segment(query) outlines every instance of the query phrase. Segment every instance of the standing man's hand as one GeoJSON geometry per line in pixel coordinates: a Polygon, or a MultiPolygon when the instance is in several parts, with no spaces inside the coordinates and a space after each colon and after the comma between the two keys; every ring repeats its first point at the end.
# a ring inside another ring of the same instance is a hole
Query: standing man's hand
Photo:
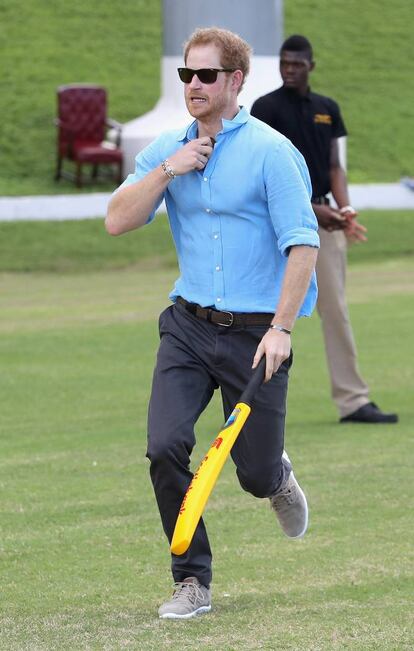
{"type": "Polygon", "coordinates": [[[342,214],[338,209],[335,209],[328,205],[312,204],[312,207],[317,218],[319,226],[330,232],[337,230],[343,230],[346,228],[347,222],[346,216],[342,214]]]}
{"type": "Polygon", "coordinates": [[[176,176],[182,175],[194,170],[201,170],[205,168],[213,150],[211,137],[205,136],[190,141],[167,159],[176,176]]]}
{"type": "Polygon", "coordinates": [[[355,219],[351,219],[347,221],[347,223],[344,232],[349,242],[354,243],[359,242],[363,242],[367,241],[367,237],[365,235],[368,229],[361,224],[355,219]]]}
{"type": "Polygon", "coordinates": [[[280,366],[289,356],[291,352],[291,337],[289,334],[273,329],[269,329],[259,344],[254,357],[252,368],[255,369],[264,354],[266,357],[266,365],[265,382],[269,381],[274,373],[276,373],[280,366]]]}
{"type": "Polygon", "coordinates": [[[344,229],[344,232],[349,242],[354,243],[367,241],[367,237],[365,235],[367,231],[366,227],[359,223],[356,218],[359,214],[351,207],[353,206],[348,205],[340,209],[340,214],[344,216],[346,220],[346,225],[344,229]]]}

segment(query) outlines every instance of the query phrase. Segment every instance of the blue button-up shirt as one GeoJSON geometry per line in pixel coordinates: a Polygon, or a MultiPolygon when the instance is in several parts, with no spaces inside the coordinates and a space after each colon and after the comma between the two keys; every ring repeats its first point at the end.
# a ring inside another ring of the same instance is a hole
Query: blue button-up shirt
{"type": "MultiPolygon", "coordinates": [[[[214,150],[204,170],[190,172],[171,181],[149,218],[148,223],[153,219],[156,208],[165,200],[172,233],[177,252],[180,274],[170,295],[173,301],[179,296],[203,306],[213,306],[220,310],[243,312],[275,312],[279,298],[290,247],[297,245],[319,246],[318,225],[310,203],[311,185],[307,168],[303,157],[287,138],[248,114],[242,107],[234,119],[222,121],[223,128],[217,135],[214,150]]],[[[164,133],[136,156],[136,172],[128,176],[123,185],[128,185],[139,180],[192,139],[197,138],[197,124],[195,120],[187,129],[164,133]]],[[[298,316],[310,315],[315,304],[317,293],[315,274],[313,274],[309,289],[298,316]]]]}

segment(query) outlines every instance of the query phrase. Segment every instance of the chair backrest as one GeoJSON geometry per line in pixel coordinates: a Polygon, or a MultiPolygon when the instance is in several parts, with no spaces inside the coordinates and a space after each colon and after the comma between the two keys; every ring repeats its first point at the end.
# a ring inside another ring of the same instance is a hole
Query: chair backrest
{"type": "Polygon", "coordinates": [[[95,85],[77,84],[59,86],[57,92],[58,116],[60,123],[58,130],[58,144],[60,151],[64,153],[69,143],[79,141],[94,143],[100,143],[104,139],[107,108],[106,89],[95,85]]]}

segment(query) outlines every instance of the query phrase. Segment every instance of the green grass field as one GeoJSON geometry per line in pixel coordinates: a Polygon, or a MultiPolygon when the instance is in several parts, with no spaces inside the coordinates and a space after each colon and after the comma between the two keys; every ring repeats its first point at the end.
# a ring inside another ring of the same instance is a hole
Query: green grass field
{"type": "MultiPolygon", "coordinates": [[[[0,222],[0,271],[31,272],[29,271],[72,273],[107,270],[127,267],[136,264],[142,264],[154,268],[175,266],[175,256],[171,246],[171,238],[167,220],[160,216],[151,227],[130,233],[127,237],[109,238],[104,230],[101,219],[61,222],[0,222]]],[[[413,211],[363,211],[358,219],[368,227],[368,244],[352,246],[349,251],[349,259],[351,263],[381,262],[389,258],[414,256],[413,221],[413,211]]]]}
{"type": "MultiPolygon", "coordinates": [[[[413,608],[414,562],[412,531],[414,478],[412,337],[414,260],[405,243],[410,239],[402,225],[409,215],[385,216],[383,220],[370,216],[370,242],[376,242],[377,253],[369,258],[369,244],[351,251],[348,294],[362,372],[372,388],[372,396],[383,408],[400,412],[400,423],[395,426],[339,425],[331,402],[318,317],[298,322],[294,337],[295,361],[291,376],[288,412],[287,448],[310,501],[311,522],[308,534],[301,542],[284,539],[265,500],[256,500],[239,489],[231,461],[227,464],[207,507],[206,517],[214,553],[213,613],[186,623],[157,620],[157,606],[170,593],[169,554],[159,520],[145,459],[147,402],[157,343],[157,314],[167,303],[167,294],[176,275],[162,219],[146,231],[118,239],[88,240],[103,224],[85,221],[82,228],[95,263],[91,267],[60,244],[74,235],[73,223],[61,224],[46,238],[43,224],[31,225],[26,239],[18,223],[3,232],[17,259],[26,252],[25,274],[3,266],[0,276],[1,435],[0,440],[0,486],[2,507],[0,620],[1,648],[8,651],[167,650],[258,651],[412,651],[414,636],[413,608]],[[155,263],[146,254],[131,261],[128,240],[157,251],[155,263]],[[54,243],[67,262],[58,264],[61,273],[48,272],[54,243]],[[394,238],[383,241],[388,223],[394,238]],[[108,260],[111,247],[117,260],[113,266],[108,260]]],[[[216,397],[197,425],[198,442],[192,459],[196,465],[222,423],[221,407],[216,397]]],[[[82,225],[77,224],[78,239],[81,243],[82,225]]]]}
{"type": "MultiPolygon", "coordinates": [[[[121,4],[105,0],[73,0],[70,6],[62,2],[50,3],[37,0],[26,0],[21,6],[10,0],[4,0],[0,5],[0,50],[2,65],[0,108],[4,126],[0,133],[0,195],[16,195],[64,193],[78,191],[68,181],[54,182],[56,89],[60,84],[82,82],[103,84],[108,90],[110,116],[122,122],[130,120],[148,111],[155,105],[160,93],[160,58],[162,51],[161,0],[124,0],[121,4]]],[[[352,182],[395,181],[404,175],[413,174],[414,158],[408,127],[413,118],[414,86],[408,82],[414,77],[414,61],[411,50],[413,9],[411,0],[364,0],[331,1],[285,0],[285,34],[305,33],[314,44],[317,67],[312,77],[314,89],[332,96],[340,103],[350,135],[348,142],[349,173],[352,182]]],[[[88,186],[84,191],[110,189],[111,183],[88,186]]]]}

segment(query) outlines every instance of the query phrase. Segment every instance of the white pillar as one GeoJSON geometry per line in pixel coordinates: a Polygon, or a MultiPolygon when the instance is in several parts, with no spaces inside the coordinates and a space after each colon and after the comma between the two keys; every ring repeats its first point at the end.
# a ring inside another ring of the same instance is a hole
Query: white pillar
{"type": "Polygon", "coordinates": [[[125,124],[122,133],[122,146],[125,161],[124,168],[125,175],[134,170],[135,155],[163,131],[183,127],[192,120],[186,109],[183,96],[183,83],[178,79],[177,68],[183,65],[183,44],[197,27],[215,26],[232,30],[237,33],[249,43],[253,49],[250,72],[240,96],[240,103],[249,109],[256,98],[281,85],[278,61],[278,54],[283,38],[283,4],[282,0],[187,0],[163,0],[163,55],[161,65],[161,97],[152,111],[125,124]]]}

